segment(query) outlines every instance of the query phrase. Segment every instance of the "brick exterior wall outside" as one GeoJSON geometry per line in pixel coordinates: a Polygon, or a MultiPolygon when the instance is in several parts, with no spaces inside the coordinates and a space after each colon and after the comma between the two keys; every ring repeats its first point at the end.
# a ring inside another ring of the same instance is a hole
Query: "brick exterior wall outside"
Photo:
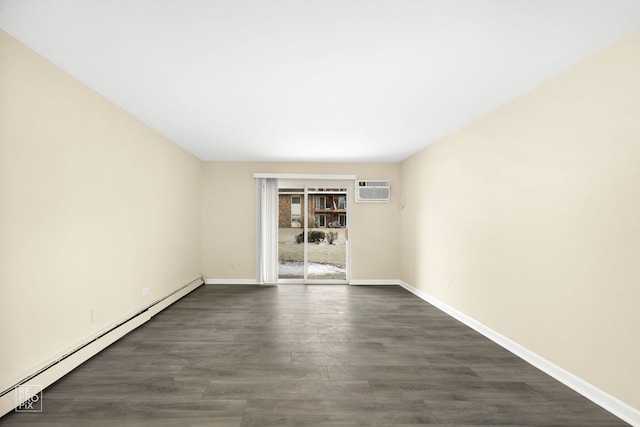
{"type": "Polygon", "coordinates": [[[287,194],[279,195],[279,228],[287,228],[291,227],[291,195],[287,194]]]}
{"type": "MultiPolygon", "coordinates": [[[[325,226],[332,222],[339,220],[339,215],[347,213],[344,210],[334,211],[332,213],[331,209],[334,205],[334,195],[328,194],[320,196],[321,195],[310,194],[308,197],[308,205],[306,210],[304,206],[304,198],[302,194],[294,196],[301,197],[301,212],[302,216],[300,220],[304,221],[305,210],[308,218],[308,223],[310,228],[316,227],[316,221],[319,221],[319,215],[325,215],[325,226]],[[325,208],[316,212],[316,197],[325,197],[327,201],[325,208]]],[[[291,210],[291,194],[279,194],[279,218],[278,220],[279,228],[290,228],[292,219],[291,210]]]]}

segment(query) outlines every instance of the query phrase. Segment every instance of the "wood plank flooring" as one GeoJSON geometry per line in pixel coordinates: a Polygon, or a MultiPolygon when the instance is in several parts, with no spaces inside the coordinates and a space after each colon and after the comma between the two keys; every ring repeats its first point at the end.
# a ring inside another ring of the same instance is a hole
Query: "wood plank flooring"
{"type": "Polygon", "coordinates": [[[487,425],[532,426],[615,426],[628,425],[470,329],[401,288],[382,286],[356,287],[336,285],[283,285],[275,287],[206,285],[199,288],[44,391],[43,413],[12,413],[0,419],[0,426],[235,426],[483,426],[487,425]]]}

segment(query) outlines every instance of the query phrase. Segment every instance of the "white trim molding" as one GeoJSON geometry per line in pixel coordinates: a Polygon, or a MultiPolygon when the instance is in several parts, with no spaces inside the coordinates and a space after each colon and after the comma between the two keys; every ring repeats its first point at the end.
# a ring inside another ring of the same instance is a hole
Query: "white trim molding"
{"type": "Polygon", "coordinates": [[[371,280],[353,279],[349,281],[349,285],[356,286],[387,286],[392,285],[396,286],[400,285],[400,281],[396,279],[392,280],[385,279],[381,280],[371,280]]]}
{"type": "Polygon", "coordinates": [[[260,283],[255,279],[227,279],[207,278],[205,280],[205,284],[210,285],[263,285],[260,283]]]}
{"type": "Polygon", "coordinates": [[[640,411],[553,363],[521,345],[515,342],[427,293],[402,281],[398,281],[399,285],[420,298],[468,326],[499,345],[562,383],[626,422],[636,427],[640,427],[640,411]]]}
{"type": "MultiPolygon", "coordinates": [[[[304,285],[300,280],[292,279],[288,280],[288,279],[281,280],[273,283],[261,283],[255,279],[230,279],[208,278],[204,280],[206,285],[260,285],[299,284],[304,285]]],[[[307,284],[344,284],[354,286],[400,286],[400,280],[390,280],[386,279],[382,280],[355,280],[353,279],[349,281],[340,280],[326,281],[314,281],[307,284]]]]}

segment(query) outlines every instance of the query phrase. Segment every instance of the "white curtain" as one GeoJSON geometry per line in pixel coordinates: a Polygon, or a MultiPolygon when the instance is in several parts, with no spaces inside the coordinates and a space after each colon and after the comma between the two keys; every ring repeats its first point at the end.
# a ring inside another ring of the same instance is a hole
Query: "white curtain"
{"type": "Polygon", "coordinates": [[[257,267],[256,267],[258,283],[265,284],[277,283],[278,278],[278,248],[277,244],[278,234],[278,180],[274,178],[256,178],[257,186],[257,267]]]}

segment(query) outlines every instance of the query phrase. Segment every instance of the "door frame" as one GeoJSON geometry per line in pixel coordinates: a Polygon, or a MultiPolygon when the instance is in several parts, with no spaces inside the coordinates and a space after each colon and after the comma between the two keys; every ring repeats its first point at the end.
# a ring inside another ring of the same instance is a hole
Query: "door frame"
{"type": "MultiPolygon", "coordinates": [[[[326,179],[318,180],[317,178],[312,180],[307,179],[303,180],[278,179],[278,191],[281,187],[281,184],[290,188],[300,188],[304,191],[302,203],[305,209],[304,216],[304,223],[302,229],[304,238],[303,257],[303,277],[300,279],[282,279],[278,276],[277,283],[327,284],[348,284],[350,280],[351,267],[350,263],[351,259],[350,247],[351,248],[349,232],[351,212],[351,196],[353,185],[353,180],[344,180],[326,179]],[[344,229],[345,235],[345,279],[313,279],[308,277],[308,265],[309,261],[308,250],[308,231],[310,227],[308,223],[309,197],[309,188],[325,188],[333,187],[344,188],[346,191],[346,225],[344,229]]],[[[274,259],[279,263],[279,256],[277,253],[275,257],[268,257],[274,259]]]]}
{"type": "MultiPolygon", "coordinates": [[[[349,209],[353,201],[349,195],[353,193],[356,174],[303,174],[281,173],[261,173],[257,172],[252,175],[256,181],[256,283],[267,285],[278,283],[277,273],[278,263],[277,249],[278,203],[277,187],[272,194],[269,190],[268,182],[273,180],[306,181],[321,181],[325,183],[332,181],[337,181],[344,184],[348,190],[348,197],[347,202],[349,209]],[[272,271],[275,266],[276,270],[272,271]]],[[[349,283],[351,262],[350,243],[347,247],[347,280],[338,283],[349,283]]],[[[350,225],[350,214],[347,218],[347,230],[350,225]]],[[[347,239],[352,236],[347,235],[347,239]]]]}

